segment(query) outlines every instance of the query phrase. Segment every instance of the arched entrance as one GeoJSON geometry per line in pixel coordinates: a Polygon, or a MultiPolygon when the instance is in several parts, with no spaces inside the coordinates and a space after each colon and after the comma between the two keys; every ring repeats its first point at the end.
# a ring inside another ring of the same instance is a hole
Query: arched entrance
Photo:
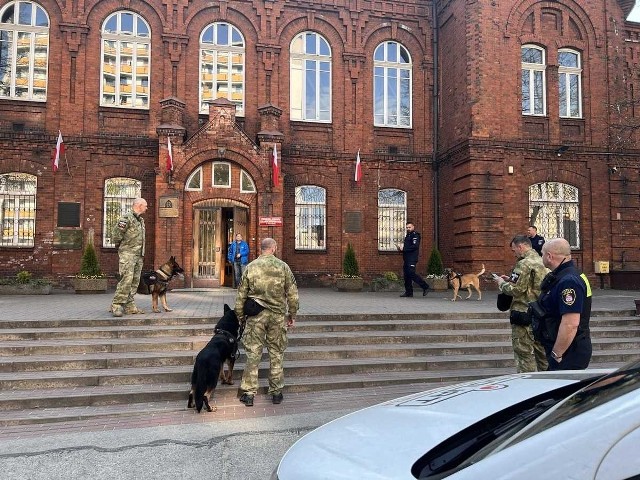
{"type": "Polygon", "coordinates": [[[246,240],[248,235],[249,208],[245,205],[233,200],[225,199],[211,199],[193,204],[193,244],[192,287],[207,287],[232,286],[232,267],[227,261],[227,254],[228,246],[233,240],[236,234],[241,233],[246,240]]]}

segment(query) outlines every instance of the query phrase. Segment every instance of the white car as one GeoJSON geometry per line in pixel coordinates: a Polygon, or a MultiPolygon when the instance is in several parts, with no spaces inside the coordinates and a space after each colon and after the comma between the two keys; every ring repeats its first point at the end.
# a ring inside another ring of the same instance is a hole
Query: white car
{"type": "Polygon", "coordinates": [[[509,375],[440,388],[390,401],[352,413],[318,428],[297,441],[284,455],[272,477],[278,480],[380,480],[451,479],[480,480],[484,479],[621,480],[640,479],[640,360],[617,370],[560,371],[509,375]]]}

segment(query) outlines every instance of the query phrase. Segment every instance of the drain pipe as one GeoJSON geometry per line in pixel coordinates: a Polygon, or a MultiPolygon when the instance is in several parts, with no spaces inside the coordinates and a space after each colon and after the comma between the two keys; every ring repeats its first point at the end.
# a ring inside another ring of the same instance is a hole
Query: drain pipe
{"type": "Polygon", "coordinates": [[[434,214],[433,218],[434,226],[434,244],[439,250],[439,169],[438,160],[439,138],[439,69],[438,65],[439,61],[439,32],[438,21],[437,0],[432,0],[432,41],[433,63],[432,111],[432,129],[433,141],[432,164],[434,184],[433,187],[433,198],[434,214]]]}

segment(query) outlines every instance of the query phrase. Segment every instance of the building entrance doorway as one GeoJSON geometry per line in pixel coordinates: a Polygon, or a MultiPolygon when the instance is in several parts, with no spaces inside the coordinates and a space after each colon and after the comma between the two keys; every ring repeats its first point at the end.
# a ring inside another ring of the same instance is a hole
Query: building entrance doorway
{"type": "Polygon", "coordinates": [[[233,285],[233,273],[232,266],[227,260],[228,247],[238,232],[246,239],[249,213],[247,208],[229,205],[229,201],[208,201],[204,203],[194,206],[193,214],[194,218],[192,286],[213,288],[233,285]]]}

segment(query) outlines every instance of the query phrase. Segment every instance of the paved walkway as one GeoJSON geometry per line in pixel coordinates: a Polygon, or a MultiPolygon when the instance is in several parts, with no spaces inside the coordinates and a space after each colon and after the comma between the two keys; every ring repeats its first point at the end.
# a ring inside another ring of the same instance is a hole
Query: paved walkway
{"type": "MultiPolygon", "coordinates": [[[[360,292],[356,293],[338,292],[328,288],[300,288],[300,316],[332,315],[410,315],[472,313],[497,313],[495,291],[484,291],[482,300],[477,302],[475,292],[470,300],[464,299],[450,302],[452,291],[430,292],[426,297],[400,298],[398,292],[360,292]]],[[[61,291],[48,295],[20,296],[0,296],[0,321],[75,319],[106,319],[112,317],[108,311],[113,293],[78,295],[72,292],[61,291]]],[[[147,312],[139,317],[154,317],[162,315],[173,317],[218,317],[221,313],[224,302],[233,307],[237,290],[228,288],[192,290],[171,290],[168,295],[168,303],[174,311],[157,314],[151,313],[151,296],[137,295],[136,303],[147,312]]],[[[614,290],[594,290],[593,311],[622,311],[635,312],[635,299],[640,299],[640,291],[614,290]]]]}

